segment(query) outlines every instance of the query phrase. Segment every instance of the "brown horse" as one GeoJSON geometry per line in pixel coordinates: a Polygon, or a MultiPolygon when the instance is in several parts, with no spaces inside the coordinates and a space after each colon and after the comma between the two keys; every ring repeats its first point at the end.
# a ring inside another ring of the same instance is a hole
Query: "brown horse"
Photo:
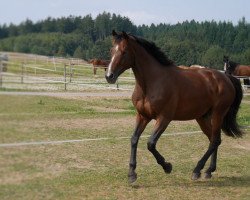
{"type": "Polygon", "coordinates": [[[230,59],[226,56],[225,55],[223,60],[225,64],[224,65],[224,69],[226,73],[231,74],[235,76],[247,76],[248,78],[243,79],[244,81],[244,85],[250,85],[249,76],[250,78],[250,66],[248,65],[241,65],[235,62],[231,61],[228,60],[230,59]]]}
{"type": "Polygon", "coordinates": [[[110,61],[108,60],[94,59],[92,59],[88,61],[89,64],[93,64],[93,71],[94,75],[96,75],[97,69],[98,68],[103,68],[106,72],[106,70],[108,66],[110,61]]]}
{"type": "Polygon", "coordinates": [[[128,176],[130,182],[134,182],[137,178],[136,170],[136,156],[138,141],[147,124],[154,118],[156,122],[153,133],[147,143],[148,149],[155,157],[159,165],[161,165],[166,173],[170,173],[172,169],[172,165],[157,151],[156,144],[161,135],[172,120],[187,120],[196,119],[200,127],[209,139],[210,144],[206,152],[197,164],[193,171],[192,179],[198,179],[207,160],[211,155],[211,162],[209,168],[205,171],[206,178],[211,178],[212,174],[216,169],[217,149],[221,142],[221,128],[227,136],[236,137],[241,137],[242,133],[236,121],[236,117],[242,98],[242,92],[241,85],[238,79],[215,70],[209,69],[200,69],[184,70],[175,66],[175,64],[165,56],[155,44],[127,33],[123,32],[118,34],[113,30],[113,47],[111,50],[112,58],[107,71],[106,78],[109,83],[115,83],[119,75],[131,67],[135,75],[136,83],[132,98],[133,104],[137,110],[136,125],[134,132],[131,139],[131,153],[128,176]]]}

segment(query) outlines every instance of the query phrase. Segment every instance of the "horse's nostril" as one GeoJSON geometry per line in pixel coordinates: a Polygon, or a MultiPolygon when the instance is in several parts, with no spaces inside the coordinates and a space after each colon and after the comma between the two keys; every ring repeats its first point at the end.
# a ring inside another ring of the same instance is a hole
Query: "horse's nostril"
{"type": "Polygon", "coordinates": [[[109,76],[110,79],[113,79],[114,78],[114,74],[112,72],[109,76]]]}
{"type": "Polygon", "coordinates": [[[106,74],[106,78],[111,80],[112,79],[114,78],[114,74],[112,73],[107,75],[106,74]]]}
{"type": "Polygon", "coordinates": [[[116,79],[115,74],[111,73],[106,75],[106,79],[108,83],[115,83],[116,79]]]}

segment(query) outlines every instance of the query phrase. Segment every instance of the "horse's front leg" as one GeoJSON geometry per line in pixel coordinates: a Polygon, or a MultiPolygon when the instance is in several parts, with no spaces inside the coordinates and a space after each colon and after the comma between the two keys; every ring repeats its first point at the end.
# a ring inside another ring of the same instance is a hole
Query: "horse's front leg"
{"type": "Polygon", "coordinates": [[[135,182],[137,178],[137,175],[135,171],[136,167],[136,158],[138,142],[140,137],[146,126],[149,122],[151,120],[149,120],[145,118],[139,114],[137,114],[136,119],[136,126],[133,134],[131,138],[131,153],[129,167],[129,171],[128,176],[130,184],[131,183],[135,182]]]}
{"type": "Polygon", "coordinates": [[[156,149],[156,144],[161,135],[165,130],[170,122],[171,121],[165,120],[157,120],[154,132],[153,133],[149,139],[147,144],[148,148],[148,149],[154,156],[157,161],[158,164],[161,165],[165,172],[166,173],[171,173],[172,169],[172,167],[171,163],[165,161],[165,159],[156,149]]]}

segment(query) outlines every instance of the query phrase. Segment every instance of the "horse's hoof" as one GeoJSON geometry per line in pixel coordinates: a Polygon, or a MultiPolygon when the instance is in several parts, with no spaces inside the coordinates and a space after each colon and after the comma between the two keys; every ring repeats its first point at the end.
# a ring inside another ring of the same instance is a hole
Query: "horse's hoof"
{"type": "Polygon", "coordinates": [[[200,172],[198,173],[193,173],[192,176],[192,180],[197,180],[201,177],[201,173],[200,172]]]}
{"type": "Polygon", "coordinates": [[[167,162],[165,162],[165,164],[163,168],[166,174],[167,172],[167,174],[171,173],[172,169],[172,164],[167,162]]]}
{"type": "Polygon", "coordinates": [[[128,180],[130,184],[134,183],[137,179],[137,174],[135,173],[131,174],[133,175],[128,175],[128,180]]]}
{"type": "Polygon", "coordinates": [[[203,178],[207,179],[211,179],[212,178],[212,174],[210,173],[205,173],[205,177],[203,178]]]}

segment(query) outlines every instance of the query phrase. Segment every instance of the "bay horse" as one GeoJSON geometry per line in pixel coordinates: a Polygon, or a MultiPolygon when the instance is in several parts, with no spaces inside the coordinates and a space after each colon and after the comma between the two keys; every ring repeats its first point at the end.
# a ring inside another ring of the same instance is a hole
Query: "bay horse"
{"type": "Polygon", "coordinates": [[[156,143],[169,124],[173,120],[187,120],[196,119],[201,129],[208,138],[210,142],[208,149],[199,161],[193,171],[192,178],[194,180],[200,178],[202,170],[207,160],[211,155],[211,163],[205,173],[205,178],[211,178],[213,173],[216,169],[217,153],[218,147],[221,142],[221,128],[226,135],[237,138],[242,136],[243,132],[240,130],[236,121],[236,117],[242,98],[242,88],[239,80],[231,76],[212,69],[199,69],[185,70],[176,66],[155,44],[146,40],[125,32],[117,33],[113,30],[113,46],[111,50],[111,56],[112,58],[105,76],[108,83],[114,84],[119,76],[127,69],[132,68],[136,81],[135,88],[132,97],[132,101],[137,111],[135,129],[131,138],[131,153],[130,157],[128,178],[130,183],[136,181],[137,175],[135,171],[137,163],[136,158],[138,141],[147,124],[152,120],[156,120],[154,130],[147,143],[147,148],[153,155],[159,165],[161,165],[166,173],[170,173],[172,169],[171,163],[166,161],[156,148],[156,143]]]}
{"type": "Polygon", "coordinates": [[[231,74],[235,76],[246,76],[249,78],[244,78],[243,81],[244,81],[244,85],[250,85],[249,76],[250,78],[250,65],[240,65],[240,64],[233,61],[230,61],[228,56],[224,56],[224,60],[223,58],[224,64],[224,70],[226,73],[231,74]]]}
{"type": "Polygon", "coordinates": [[[92,59],[88,61],[89,64],[93,64],[93,71],[94,75],[96,75],[97,69],[98,68],[102,68],[106,71],[107,68],[110,61],[108,60],[95,59],[97,58],[93,59],[92,59]]]}

